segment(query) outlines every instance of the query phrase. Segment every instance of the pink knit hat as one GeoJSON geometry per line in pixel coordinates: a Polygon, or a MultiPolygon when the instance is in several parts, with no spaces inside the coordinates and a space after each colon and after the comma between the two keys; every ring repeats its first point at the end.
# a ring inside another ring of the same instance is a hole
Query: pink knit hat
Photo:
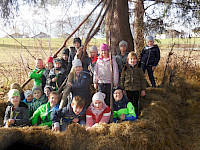
{"type": "Polygon", "coordinates": [[[109,46],[108,45],[103,43],[100,47],[100,51],[107,50],[105,51],[109,51],[109,46]]]}

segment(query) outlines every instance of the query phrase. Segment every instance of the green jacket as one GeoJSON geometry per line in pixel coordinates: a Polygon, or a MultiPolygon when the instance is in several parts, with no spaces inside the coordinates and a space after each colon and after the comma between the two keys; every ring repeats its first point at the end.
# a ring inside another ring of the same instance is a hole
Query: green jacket
{"type": "Polygon", "coordinates": [[[144,73],[141,67],[138,67],[138,65],[136,65],[133,67],[131,67],[128,63],[123,69],[120,80],[120,84],[123,89],[130,91],[138,91],[145,90],[146,88],[146,81],[144,75],[144,73]]]}
{"type": "Polygon", "coordinates": [[[38,73],[36,73],[38,69],[37,67],[36,69],[30,72],[29,75],[30,78],[34,79],[34,85],[41,85],[42,76],[45,69],[43,69],[38,73]]]}
{"type": "Polygon", "coordinates": [[[47,125],[50,127],[52,126],[52,121],[50,119],[50,115],[52,111],[58,109],[59,107],[58,105],[52,109],[50,111],[50,102],[47,103],[42,105],[34,112],[34,113],[31,119],[32,119],[32,125],[36,124],[38,123],[38,119],[39,117],[41,118],[41,122],[40,126],[44,126],[47,125]]]}
{"type": "Polygon", "coordinates": [[[137,116],[135,112],[135,109],[131,102],[129,102],[127,98],[124,95],[122,99],[123,100],[118,101],[114,101],[113,106],[114,111],[113,112],[113,118],[120,119],[121,119],[121,114],[125,114],[126,117],[125,118],[126,121],[130,120],[134,120],[138,117],[137,116]]]}

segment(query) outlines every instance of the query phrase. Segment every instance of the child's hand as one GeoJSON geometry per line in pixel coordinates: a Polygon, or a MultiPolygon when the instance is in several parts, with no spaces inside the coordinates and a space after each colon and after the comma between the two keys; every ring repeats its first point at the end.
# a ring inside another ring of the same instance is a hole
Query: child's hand
{"type": "Polygon", "coordinates": [[[34,126],[37,126],[37,123],[35,123],[34,126]]]}
{"type": "Polygon", "coordinates": [[[60,131],[60,127],[54,127],[53,126],[52,131],[60,131]]]}
{"type": "Polygon", "coordinates": [[[77,118],[75,118],[71,121],[74,123],[78,123],[79,119],[77,118]]]}
{"type": "Polygon", "coordinates": [[[57,81],[57,77],[54,77],[52,80],[52,82],[56,82],[57,81]]]}
{"type": "Polygon", "coordinates": [[[72,87],[72,83],[70,82],[68,82],[68,84],[71,88],[72,87]]]}
{"type": "Polygon", "coordinates": [[[13,119],[8,119],[7,124],[9,125],[14,124],[15,120],[13,119]]]}
{"type": "Polygon", "coordinates": [[[142,89],[141,94],[142,97],[146,95],[146,93],[144,89],[143,91],[142,89]]]}
{"type": "Polygon", "coordinates": [[[97,83],[94,83],[94,87],[97,91],[98,85],[97,83]]]}
{"type": "Polygon", "coordinates": [[[156,67],[154,65],[152,68],[152,71],[154,71],[156,67]]]}
{"type": "Polygon", "coordinates": [[[120,120],[125,120],[125,114],[121,114],[120,118],[122,119],[120,120]]]}

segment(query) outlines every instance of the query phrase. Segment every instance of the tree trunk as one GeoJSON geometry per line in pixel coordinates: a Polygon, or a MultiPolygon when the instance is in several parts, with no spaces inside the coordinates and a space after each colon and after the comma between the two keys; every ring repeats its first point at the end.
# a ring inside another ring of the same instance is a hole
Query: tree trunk
{"type": "Polygon", "coordinates": [[[108,12],[107,12],[105,21],[106,23],[106,39],[107,43],[109,43],[110,35],[109,25],[110,23],[111,15],[113,15],[113,17],[112,22],[110,27],[111,31],[111,36],[112,40],[111,45],[112,52],[114,55],[118,53],[116,52],[119,52],[119,42],[123,40],[127,41],[128,43],[128,51],[130,51],[134,50],[134,47],[132,34],[130,28],[129,17],[129,13],[128,0],[114,0],[114,4],[113,13],[112,12],[112,6],[110,7],[108,12]]]}
{"type": "Polygon", "coordinates": [[[138,55],[138,57],[144,47],[144,24],[143,20],[144,12],[144,7],[143,0],[136,0],[135,2],[135,6],[134,13],[135,15],[133,27],[134,29],[134,45],[135,51],[138,55]]]}

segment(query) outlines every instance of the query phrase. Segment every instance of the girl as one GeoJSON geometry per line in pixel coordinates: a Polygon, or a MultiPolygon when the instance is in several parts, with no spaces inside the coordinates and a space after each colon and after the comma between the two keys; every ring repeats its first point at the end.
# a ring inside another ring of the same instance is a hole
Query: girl
{"type": "Polygon", "coordinates": [[[93,45],[90,49],[90,57],[91,61],[89,67],[92,74],[93,75],[94,74],[94,70],[98,57],[98,51],[96,45],[93,45]]]}
{"type": "MultiPolygon", "coordinates": [[[[109,50],[109,46],[103,43],[100,47],[100,56],[97,61],[95,68],[93,79],[94,87],[96,90],[98,87],[98,90],[106,94],[105,104],[110,105],[110,101],[111,87],[111,68],[110,61],[109,50]]],[[[119,75],[118,68],[117,64],[115,59],[114,58],[112,59],[113,65],[112,63],[113,67],[114,82],[114,86],[117,86],[118,82],[119,75]]]]}
{"type": "Polygon", "coordinates": [[[101,122],[108,123],[110,118],[111,112],[110,107],[105,104],[104,100],[106,95],[105,94],[101,92],[98,92],[93,95],[92,102],[86,111],[86,125],[87,127],[91,127],[101,122]]]}
{"type": "Polygon", "coordinates": [[[137,116],[138,114],[139,116],[139,96],[145,96],[146,82],[143,71],[141,67],[138,67],[138,63],[137,65],[138,60],[137,56],[133,51],[128,54],[127,61],[128,62],[123,69],[120,80],[121,87],[126,90],[129,101],[132,102],[135,108],[137,116]]]}
{"type": "Polygon", "coordinates": [[[29,114],[27,105],[22,102],[20,102],[20,94],[18,90],[16,89],[11,89],[8,94],[9,96],[9,101],[10,101],[12,105],[11,106],[7,106],[5,113],[4,120],[4,126],[7,127],[15,126],[28,125],[29,123],[29,114]]]}
{"type": "Polygon", "coordinates": [[[59,99],[59,95],[56,91],[52,91],[54,92],[51,92],[49,97],[49,102],[40,106],[34,113],[31,119],[32,119],[32,125],[37,126],[38,122],[38,118],[40,117],[41,118],[41,122],[40,126],[43,126],[48,125],[50,128],[52,125],[52,121],[50,120],[50,116],[51,112],[58,109],[59,107],[58,101],[59,99]]]}
{"type": "Polygon", "coordinates": [[[72,94],[72,97],[78,96],[82,96],[85,100],[86,105],[86,109],[88,107],[91,101],[90,102],[91,97],[90,94],[90,90],[89,86],[90,76],[88,72],[84,71],[83,70],[82,63],[80,59],[74,59],[73,62],[73,69],[70,73],[68,77],[67,85],[64,90],[63,96],[61,101],[60,108],[62,108],[65,104],[66,106],[67,97],[69,94],[71,90],[72,94]]]}

